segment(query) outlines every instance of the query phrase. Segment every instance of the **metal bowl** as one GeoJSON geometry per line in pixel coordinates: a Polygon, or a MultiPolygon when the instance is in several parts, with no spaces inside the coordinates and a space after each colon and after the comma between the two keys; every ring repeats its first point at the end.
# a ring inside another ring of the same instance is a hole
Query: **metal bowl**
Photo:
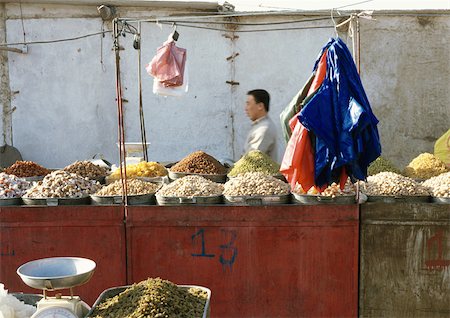
{"type": "Polygon", "coordinates": [[[432,201],[433,203],[446,204],[450,204],[450,197],[432,197],[432,201]]]}
{"type": "Polygon", "coordinates": [[[19,197],[15,197],[17,198],[8,198],[0,199],[0,206],[14,206],[21,205],[22,203],[22,199],[19,197]]]}
{"type": "Polygon", "coordinates": [[[286,204],[290,203],[291,199],[291,194],[285,195],[278,195],[256,196],[231,196],[225,195],[225,201],[227,204],[238,205],[269,205],[286,204]]]}
{"type": "Polygon", "coordinates": [[[169,169],[169,177],[171,180],[175,180],[183,177],[191,175],[195,175],[200,176],[217,183],[225,183],[227,180],[227,175],[225,174],[205,174],[191,173],[173,172],[169,169]]]}
{"type": "MultiPolygon", "coordinates": [[[[122,286],[110,288],[102,292],[93,305],[91,309],[85,317],[91,317],[95,309],[103,302],[107,299],[114,297],[125,291],[128,288],[133,286],[128,284],[127,286],[122,286]]],[[[181,289],[187,290],[191,288],[197,288],[207,292],[207,297],[203,314],[201,318],[205,318],[209,317],[209,311],[211,296],[211,290],[205,287],[194,285],[176,285],[181,289]]]]}
{"type": "Polygon", "coordinates": [[[47,258],[31,261],[22,265],[17,269],[17,273],[21,278],[25,284],[32,288],[50,290],[66,289],[81,285],[87,282],[91,278],[96,267],[96,263],[90,259],[74,257],[55,257],[51,258],[47,258]]]}
{"type": "Polygon", "coordinates": [[[193,204],[202,205],[215,204],[219,204],[223,203],[223,195],[213,196],[208,196],[186,197],[175,197],[163,196],[156,194],[156,198],[159,205],[189,205],[193,204]]]}
{"type": "Polygon", "coordinates": [[[27,205],[44,205],[49,206],[70,205],[89,205],[91,201],[90,196],[85,196],[87,197],[73,198],[28,198],[22,197],[23,202],[27,205]]]}
{"type": "MultiPolygon", "coordinates": [[[[150,194],[134,195],[130,195],[127,197],[128,201],[128,205],[154,205],[156,202],[154,193],[148,193],[150,194]]],[[[97,205],[113,205],[122,204],[122,196],[105,196],[91,195],[92,204],[97,205]]]]}
{"type": "Polygon", "coordinates": [[[321,204],[355,204],[356,202],[356,195],[338,195],[334,197],[328,196],[319,195],[315,195],[301,194],[293,193],[295,201],[302,204],[312,205],[321,204]]]}

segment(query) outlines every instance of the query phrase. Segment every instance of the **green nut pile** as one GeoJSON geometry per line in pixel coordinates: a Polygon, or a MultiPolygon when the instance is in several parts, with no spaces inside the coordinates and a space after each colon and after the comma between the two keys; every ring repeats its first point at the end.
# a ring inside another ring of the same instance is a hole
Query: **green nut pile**
{"type": "Polygon", "coordinates": [[[423,182],[422,185],[427,188],[428,188],[432,196],[437,197],[450,197],[450,172],[447,172],[435,177],[429,179],[423,182]]]}
{"type": "Polygon", "coordinates": [[[428,153],[422,153],[411,161],[405,169],[404,171],[404,175],[416,179],[428,179],[432,177],[437,176],[443,173],[448,171],[448,170],[444,162],[432,154],[428,153]]]}
{"type": "Polygon", "coordinates": [[[276,162],[272,160],[269,156],[262,152],[258,150],[253,150],[244,155],[241,159],[236,162],[231,170],[228,174],[228,176],[232,177],[249,172],[260,172],[267,175],[272,175],[279,174],[280,165],[276,162]]]}
{"type": "Polygon", "coordinates": [[[236,177],[231,179],[225,183],[224,195],[233,196],[258,196],[281,195],[286,195],[290,193],[290,188],[288,184],[274,177],[265,174],[260,172],[248,172],[250,173],[241,174],[236,177]]]}
{"type": "Polygon", "coordinates": [[[182,178],[178,179],[171,183],[163,186],[157,193],[157,195],[168,197],[190,197],[188,198],[203,196],[218,196],[222,195],[223,189],[223,185],[216,183],[205,178],[197,175],[190,175],[182,178]]]}
{"type": "Polygon", "coordinates": [[[392,172],[382,172],[372,176],[367,177],[367,182],[361,182],[361,191],[370,196],[428,196],[429,192],[427,188],[423,186],[419,183],[412,179],[392,172]]]}
{"type": "Polygon", "coordinates": [[[379,157],[373,162],[372,162],[368,168],[368,175],[374,175],[381,172],[393,172],[399,174],[401,174],[401,172],[398,168],[394,166],[392,162],[387,159],[383,157],[379,157]]]}
{"type": "Polygon", "coordinates": [[[185,289],[177,286],[169,281],[158,278],[150,278],[146,280],[133,285],[118,295],[104,300],[99,305],[95,307],[93,313],[88,317],[95,318],[119,318],[162,317],[171,318],[175,317],[180,318],[193,318],[202,317],[204,311],[207,298],[207,293],[200,289],[196,288],[185,289]]]}

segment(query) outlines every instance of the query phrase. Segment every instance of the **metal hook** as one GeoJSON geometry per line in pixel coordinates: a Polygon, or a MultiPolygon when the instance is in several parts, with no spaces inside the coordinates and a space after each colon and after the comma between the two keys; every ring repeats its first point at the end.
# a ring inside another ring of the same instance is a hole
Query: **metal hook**
{"type": "Polygon", "coordinates": [[[171,36],[174,41],[177,41],[179,37],[179,33],[177,31],[177,26],[175,22],[173,22],[172,25],[173,30],[172,35],[173,36],[171,36]]]}
{"type": "Polygon", "coordinates": [[[337,25],[335,21],[333,16],[333,12],[334,8],[332,8],[331,11],[331,19],[333,23],[334,27],[335,36],[337,39],[338,35],[339,37],[337,29],[337,25]]]}

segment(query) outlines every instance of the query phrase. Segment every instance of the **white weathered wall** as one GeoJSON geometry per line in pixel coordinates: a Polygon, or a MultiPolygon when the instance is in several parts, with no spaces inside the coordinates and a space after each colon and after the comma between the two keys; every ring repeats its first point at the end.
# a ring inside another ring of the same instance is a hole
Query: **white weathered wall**
{"type": "MultiPolygon", "coordinates": [[[[234,41],[225,38],[222,32],[177,27],[180,34],[178,45],[188,50],[189,77],[189,93],[183,98],[155,96],[152,92],[152,79],[143,71],[143,97],[150,159],[164,161],[178,160],[193,151],[201,149],[220,159],[240,157],[243,142],[250,125],[243,110],[247,90],[265,87],[272,95],[270,116],[278,124],[278,114],[298,91],[310,74],[319,50],[333,34],[332,29],[322,29],[252,33],[236,33],[240,37],[234,41]],[[225,59],[237,51],[238,55],[233,63],[225,59]],[[240,85],[231,87],[226,80],[238,81],[240,85]]],[[[20,91],[11,102],[17,109],[13,116],[14,143],[25,159],[36,161],[48,167],[62,167],[78,159],[88,158],[99,152],[112,162],[118,162],[117,139],[117,116],[115,98],[114,65],[111,34],[103,39],[103,66],[101,62],[101,37],[97,36],[82,40],[57,44],[30,46],[27,55],[9,53],[9,70],[11,91],[20,91]]],[[[427,23],[414,17],[396,16],[379,16],[376,21],[363,21],[361,37],[362,79],[373,108],[379,119],[384,154],[402,166],[422,151],[432,151],[433,141],[449,128],[450,117],[448,84],[450,74],[448,61],[450,16],[429,18],[427,23]]],[[[82,7],[46,6],[44,11],[38,6],[23,5],[25,28],[28,40],[56,39],[100,31],[103,22],[95,16],[95,7],[82,7]]],[[[137,53],[132,47],[132,37],[121,38],[121,63],[126,113],[126,141],[140,141],[137,90],[137,53]]],[[[145,23],[143,27],[143,67],[152,57],[157,47],[163,43],[171,31],[171,27],[145,23]]],[[[7,42],[14,42],[23,40],[17,5],[7,5],[7,42]]],[[[239,19],[260,22],[281,18],[269,17],[239,19]]],[[[149,15],[148,11],[131,9],[126,12],[133,15],[149,15]]],[[[280,160],[283,152],[283,143],[280,130],[280,160]]]]}

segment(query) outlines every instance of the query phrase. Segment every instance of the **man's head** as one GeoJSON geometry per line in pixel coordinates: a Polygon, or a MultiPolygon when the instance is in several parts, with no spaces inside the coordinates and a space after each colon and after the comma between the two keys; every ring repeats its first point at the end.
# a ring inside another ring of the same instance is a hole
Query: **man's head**
{"type": "Polygon", "coordinates": [[[270,97],[269,93],[265,90],[259,89],[255,89],[257,90],[252,90],[247,93],[247,98],[245,110],[249,118],[253,121],[267,115],[267,113],[269,110],[270,97]]]}

